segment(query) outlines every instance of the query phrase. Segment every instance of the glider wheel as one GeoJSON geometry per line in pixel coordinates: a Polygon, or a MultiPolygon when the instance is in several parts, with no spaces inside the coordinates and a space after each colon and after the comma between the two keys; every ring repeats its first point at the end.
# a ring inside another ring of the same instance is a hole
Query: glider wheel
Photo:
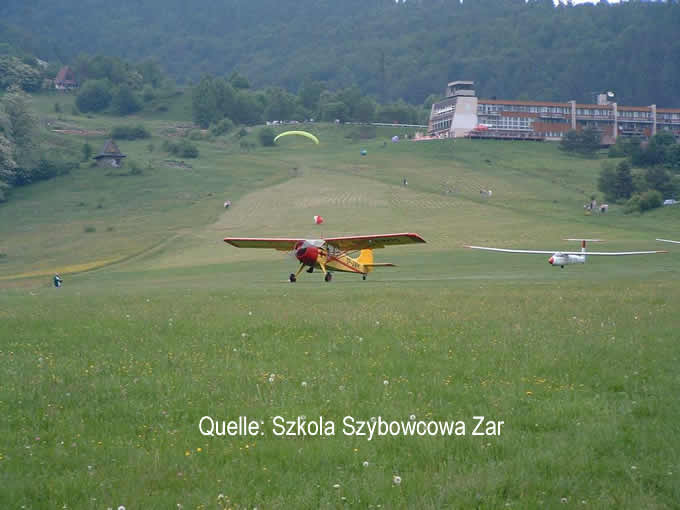
{"type": "Polygon", "coordinates": [[[292,283],[296,282],[296,277],[294,273],[291,273],[289,277],[289,281],[292,283]]]}
{"type": "Polygon", "coordinates": [[[332,279],[332,273],[328,272],[327,272],[324,278],[324,279],[326,282],[330,282],[332,279]]]}
{"type": "Polygon", "coordinates": [[[367,277],[368,276],[364,274],[363,276],[362,274],[362,280],[363,280],[365,281],[367,277]]]}

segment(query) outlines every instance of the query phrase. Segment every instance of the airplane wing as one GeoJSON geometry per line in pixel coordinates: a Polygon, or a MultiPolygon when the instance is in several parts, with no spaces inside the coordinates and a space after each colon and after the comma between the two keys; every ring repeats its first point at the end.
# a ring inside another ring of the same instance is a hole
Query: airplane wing
{"type": "Polygon", "coordinates": [[[656,241],[667,242],[669,243],[680,244],[680,241],[669,240],[665,239],[656,239],[656,241]]]}
{"type": "Polygon", "coordinates": [[[420,235],[413,233],[397,233],[393,234],[384,234],[372,235],[352,236],[329,238],[324,239],[327,243],[343,251],[383,248],[387,246],[420,243],[426,242],[420,235]]]}
{"type": "Polygon", "coordinates": [[[290,251],[294,250],[297,243],[305,240],[301,239],[279,238],[224,238],[224,242],[225,242],[239,248],[266,248],[275,249],[281,251],[290,251]]]}
{"type": "MultiPolygon", "coordinates": [[[[497,248],[465,245],[466,248],[476,249],[483,250],[499,252],[512,253],[538,254],[548,254],[552,255],[556,253],[555,251],[528,250],[508,249],[497,248]]],[[[565,253],[564,251],[559,253],[565,253]]]]}
{"type": "Polygon", "coordinates": [[[551,251],[535,250],[528,250],[506,249],[486,247],[465,245],[468,248],[499,252],[512,253],[539,254],[548,254],[553,255],[558,253],[564,255],[583,255],[606,256],[642,255],[647,254],[653,254],[666,253],[668,252],[663,250],[659,251],[645,251],[623,252],[593,252],[571,251],[567,251],[555,250],[551,251]]]}

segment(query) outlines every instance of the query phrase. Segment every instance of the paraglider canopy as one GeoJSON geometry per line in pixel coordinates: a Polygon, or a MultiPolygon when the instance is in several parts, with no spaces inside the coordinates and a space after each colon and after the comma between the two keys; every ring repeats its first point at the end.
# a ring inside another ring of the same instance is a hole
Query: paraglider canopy
{"type": "Polygon", "coordinates": [[[317,137],[312,134],[305,131],[287,131],[282,133],[275,137],[274,142],[275,142],[280,138],[291,135],[296,135],[303,136],[312,140],[315,144],[319,145],[319,141],[317,137]]]}

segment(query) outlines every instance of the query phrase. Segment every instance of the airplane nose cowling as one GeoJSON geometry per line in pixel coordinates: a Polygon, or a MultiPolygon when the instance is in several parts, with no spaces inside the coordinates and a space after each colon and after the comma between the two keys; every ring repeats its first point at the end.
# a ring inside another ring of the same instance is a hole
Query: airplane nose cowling
{"type": "Polygon", "coordinates": [[[317,260],[319,252],[319,248],[312,246],[307,247],[298,249],[296,252],[296,258],[303,264],[309,266],[314,266],[317,260]]]}
{"type": "Polygon", "coordinates": [[[554,263],[554,256],[551,256],[548,261],[552,266],[554,263]]]}

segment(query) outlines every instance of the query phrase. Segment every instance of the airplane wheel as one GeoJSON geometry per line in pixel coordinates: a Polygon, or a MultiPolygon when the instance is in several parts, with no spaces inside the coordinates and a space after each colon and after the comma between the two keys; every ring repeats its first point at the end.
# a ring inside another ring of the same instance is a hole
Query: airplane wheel
{"type": "Polygon", "coordinates": [[[362,280],[363,280],[365,281],[367,277],[368,276],[364,274],[363,276],[362,274],[362,280]]]}
{"type": "Polygon", "coordinates": [[[296,282],[296,278],[295,274],[291,273],[289,277],[289,281],[292,283],[296,282]]]}
{"type": "Polygon", "coordinates": [[[332,279],[332,273],[328,272],[327,272],[324,278],[326,282],[330,282],[332,279]]]}

